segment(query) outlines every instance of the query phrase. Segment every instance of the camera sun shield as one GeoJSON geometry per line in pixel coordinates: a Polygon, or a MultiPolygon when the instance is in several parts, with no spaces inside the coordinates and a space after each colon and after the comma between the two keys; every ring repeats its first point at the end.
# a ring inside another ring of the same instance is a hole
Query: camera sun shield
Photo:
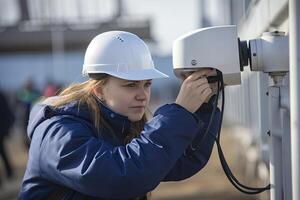
{"type": "Polygon", "coordinates": [[[223,73],[224,83],[227,85],[236,85],[241,83],[239,49],[239,46],[236,26],[231,25],[229,26],[219,26],[200,29],[194,31],[186,34],[180,37],[174,41],[173,46],[173,69],[176,76],[180,77],[183,72],[190,71],[195,71],[202,68],[214,68],[219,70],[223,73]]]}

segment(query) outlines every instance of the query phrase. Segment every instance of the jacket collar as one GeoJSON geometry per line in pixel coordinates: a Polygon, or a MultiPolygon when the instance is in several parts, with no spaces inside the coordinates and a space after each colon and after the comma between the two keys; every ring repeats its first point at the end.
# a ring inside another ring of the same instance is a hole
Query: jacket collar
{"type": "Polygon", "coordinates": [[[106,105],[103,102],[99,101],[98,100],[100,107],[100,111],[103,116],[111,126],[117,136],[124,138],[128,133],[131,127],[132,122],[127,117],[117,113],[112,110],[106,105]]]}
{"type": "MultiPolygon", "coordinates": [[[[28,135],[30,139],[34,131],[37,126],[43,121],[53,116],[58,115],[71,115],[82,119],[88,121],[92,123],[91,114],[88,110],[87,106],[78,107],[78,102],[75,101],[58,108],[54,108],[48,105],[55,98],[52,98],[34,106],[30,114],[30,118],[28,128],[28,135]]],[[[131,127],[132,122],[127,117],[117,113],[113,111],[107,106],[102,102],[98,101],[98,106],[99,104],[101,114],[106,120],[114,131],[117,137],[124,139],[128,133],[131,127]]]]}

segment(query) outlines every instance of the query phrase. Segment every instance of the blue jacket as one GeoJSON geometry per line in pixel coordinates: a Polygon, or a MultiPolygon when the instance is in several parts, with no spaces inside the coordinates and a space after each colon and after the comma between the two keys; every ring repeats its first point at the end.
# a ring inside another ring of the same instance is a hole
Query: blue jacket
{"type": "MultiPolygon", "coordinates": [[[[214,143],[213,137],[207,137],[201,148],[192,155],[182,154],[196,137],[201,137],[205,131],[211,115],[210,113],[200,113],[196,116],[177,104],[168,104],[161,107],[156,111],[152,120],[147,123],[139,136],[126,145],[123,144],[124,135],[130,128],[131,123],[128,118],[118,114],[103,105],[99,105],[103,115],[118,134],[117,138],[110,135],[108,130],[102,129],[100,138],[92,123],[90,115],[86,107],[79,108],[75,102],[62,107],[55,109],[50,106],[41,104],[37,105],[32,109],[28,129],[28,135],[31,140],[28,163],[18,199],[44,199],[64,187],[64,191],[60,199],[129,199],[142,196],[153,189],[162,181],[172,181],[185,179],[197,173],[208,162],[214,143]]],[[[221,112],[217,111],[210,133],[216,135],[221,112]]]]}

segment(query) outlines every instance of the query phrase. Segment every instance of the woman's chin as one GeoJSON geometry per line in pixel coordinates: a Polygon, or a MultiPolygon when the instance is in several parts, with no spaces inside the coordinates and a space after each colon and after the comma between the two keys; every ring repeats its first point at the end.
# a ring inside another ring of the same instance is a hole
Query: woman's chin
{"type": "Polygon", "coordinates": [[[132,115],[128,116],[129,120],[132,122],[136,122],[141,120],[143,116],[143,114],[137,115],[139,114],[134,114],[136,115],[132,115]]]}

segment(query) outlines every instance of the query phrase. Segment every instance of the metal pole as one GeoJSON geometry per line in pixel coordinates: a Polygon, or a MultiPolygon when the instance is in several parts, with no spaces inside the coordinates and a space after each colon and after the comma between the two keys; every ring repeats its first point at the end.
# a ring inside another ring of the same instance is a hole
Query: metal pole
{"type": "MultiPolygon", "coordinates": [[[[282,185],[283,185],[284,200],[291,200],[292,198],[292,187],[291,168],[291,158],[290,141],[291,143],[290,136],[290,114],[289,110],[281,109],[280,116],[282,125],[282,131],[283,135],[282,136],[282,175],[283,181],[282,185]]],[[[279,89],[283,89],[282,87],[279,89]]]]}
{"type": "Polygon", "coordinates": [[[280,95],[279,87],[275,86],[271,86],[268,88],[269,100],[269,117],[270,137],[269,141],[270,147],[270,177],[271,189],[270,193],[271,197],[271,200],[282,200],[283,189],[282,164],[282,132],[281,125],[280,112],[279,93],[280,95]]]}
{"type": "Polygon", "coordinates": [[[289,24],[290,38],[289,42],[290,62],[290,91],[291,97],[290,95],[291,109],[291,147],[292,169],[292,184],[293,200],[300,200],[300,174],[299,170],[300,160],[300,128],[299,124],[300,108],[300,86],[299,88],[300,82],[300,68],[299,70],[300,64],[300,17],[299,13],[300,7],[300,0],[289,0],[289,24]]]}
{"type": "Polygon", "coordinates": [[[283,182],[284,200],[292,200],[292,186],[291,165],[291,142],[290,115],[290,100],[289,79],[289,75],[285,75],[283,79],[282,85],[280,88],[280,113],[282,132],[282,155],[283,169],[282,173],[283,177],[283,182]]]}

